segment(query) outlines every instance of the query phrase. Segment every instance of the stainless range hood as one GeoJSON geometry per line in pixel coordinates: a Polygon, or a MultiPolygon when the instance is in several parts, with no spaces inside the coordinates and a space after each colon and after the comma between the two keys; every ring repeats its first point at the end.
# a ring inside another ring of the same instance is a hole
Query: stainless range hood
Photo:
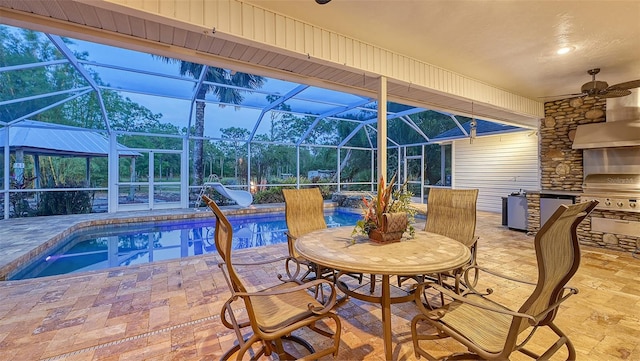
{"type": "Polygon", "coordinates": [[[631,94],[627,96],[616,98],[610,98],[606,100],[606,122],[600,123],[580,125],[577,127],[572,149],[579,149],[604,148],[634,146],[640,146],[640,95],[637,89],[633,89],[631,94]]]}

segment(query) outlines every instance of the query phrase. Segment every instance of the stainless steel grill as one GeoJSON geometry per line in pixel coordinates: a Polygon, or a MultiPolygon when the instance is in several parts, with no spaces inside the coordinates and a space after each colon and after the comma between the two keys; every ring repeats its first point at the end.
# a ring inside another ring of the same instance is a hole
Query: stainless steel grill
{"type": "Polygon", "coordinates": [[[584,178],[582,200],[599,200],[598,208],[603,209],[633,212],[640,212],[640,174],[590,174],[584,178]]]}

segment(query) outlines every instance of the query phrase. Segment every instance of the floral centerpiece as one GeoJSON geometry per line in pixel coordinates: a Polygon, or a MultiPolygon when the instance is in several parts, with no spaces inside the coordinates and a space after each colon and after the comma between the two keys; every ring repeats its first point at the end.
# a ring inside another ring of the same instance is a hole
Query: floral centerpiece
{"type": "Polygon", "coordinates": [[[413,226],[416,209],[410,206],[411,198],[413,194],[407,190],[406,182],[398,189],[394,190],[396,176],[394,175],[388,185],[385,182],[383,177],[381,177],[376,195],[366,196],[363,197],[363,218],[357,221],[353,233],[354,234],[360,233],[368,236],[374,241],[381,243],[392,242],[400,240],[404,232],[408,232],[410,237],[414,237],[415,231],[413,226]]]}

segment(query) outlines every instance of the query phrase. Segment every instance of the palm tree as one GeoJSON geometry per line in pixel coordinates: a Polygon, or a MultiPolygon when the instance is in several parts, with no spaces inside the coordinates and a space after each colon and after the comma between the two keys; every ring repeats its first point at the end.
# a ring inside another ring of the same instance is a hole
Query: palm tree
{"type": "MultiPolygon", "coordinates": [[[[195,137],[193,153],[193,165],[194,185],[203,185],[204,156],[203,138],[204,132],[204,112],[206,104],[204,101],[206,94],[211,93],[222,103],[233,104],[240,104],[244,97],[239,89],[205,83],[197,83],[196,96],[196,104],[195,121],[193,129],[193,136],[195,137]]],[[[223,68],[211,67],[196,63],[160,56],[157,57],[168,63],[179,63],[180,67],[179,71],[180,75],[193,77],[195,79],[199,79],[203,71],[205,72],[203,80],[212,83],[238,86],[243,88],[254,89],[260,88],[264,84],[265,80],[263,77],[245,73],[237,72],[231,72],[223,68]]],[[[226,106],[221,104],[220,107],[226,106]]]]}

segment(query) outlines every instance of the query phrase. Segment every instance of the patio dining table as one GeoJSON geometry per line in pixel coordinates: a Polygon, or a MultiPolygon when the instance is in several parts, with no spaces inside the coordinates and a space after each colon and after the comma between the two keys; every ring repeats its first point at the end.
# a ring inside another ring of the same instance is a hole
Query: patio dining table
{"type": "Polygon", "coordinates": [[[392,360],[391,308],[391,303],[407,302],[413,300],[415,296],[411,294],[392,298],[389,279],[391,275],[407,276],[438,273],[459,268],[469,262],[471,255],[467,247],[451,238],[426,231],[416,231],[415,237],[408,239],[404,238],[398,242],[383,244],[376,243],[363,236],[352,236],[353,226],[323,229],[305,234],[296,240],[295,247],[301,256],[312,262],[347,273],[362,273],[382,276],[381,289],[381,296],[377,297],[349,290],[344,283],[337,282],[337,286],[348,295],[366,302],[379,303],[382,309],[382,321],[385,359],[392,360]]]}

